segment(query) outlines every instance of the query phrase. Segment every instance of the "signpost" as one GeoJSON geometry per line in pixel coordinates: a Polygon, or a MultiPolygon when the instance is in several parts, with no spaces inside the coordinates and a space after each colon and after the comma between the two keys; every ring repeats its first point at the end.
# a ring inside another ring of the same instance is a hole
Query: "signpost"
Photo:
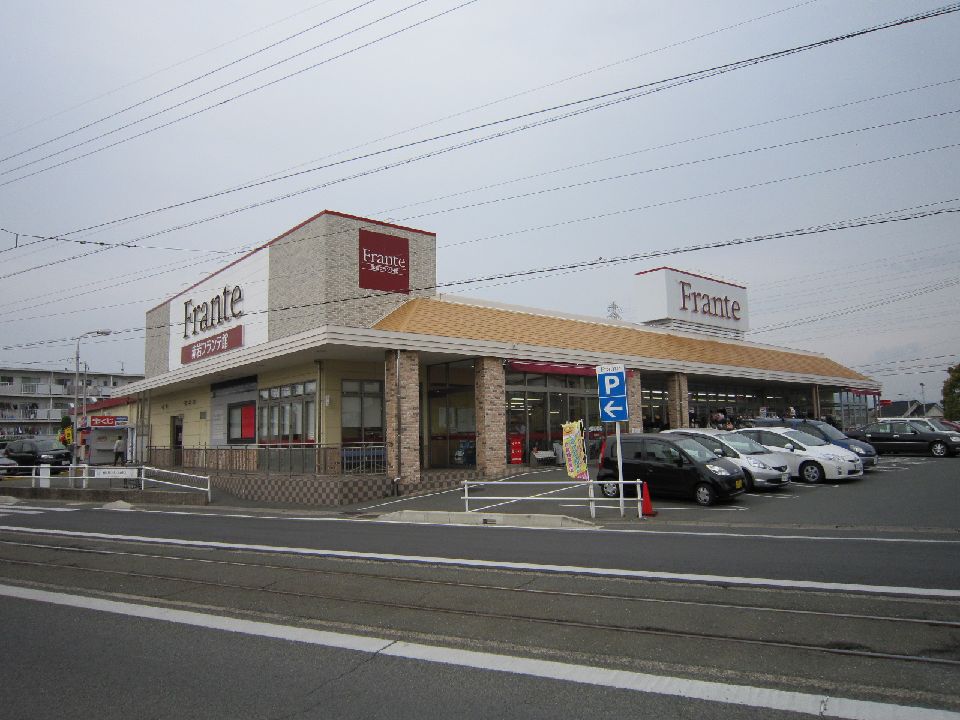
{"type": "Polygon", "coordinates": [[[617,458],[620,512],[622,518],[625,514],[625,507],[620,427],[620,423],[629,420],[626,378],[626,372],[624,364],[596,365],[600,415],[600,419],[605,422],[616,422],[617,458]]]}

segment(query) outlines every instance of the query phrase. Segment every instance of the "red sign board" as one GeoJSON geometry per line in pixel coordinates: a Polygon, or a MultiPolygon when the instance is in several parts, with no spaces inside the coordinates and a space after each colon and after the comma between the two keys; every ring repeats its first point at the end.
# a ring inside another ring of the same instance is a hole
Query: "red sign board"
{"type": "Polygon", "coordinates": [[[129,417],[127,416],[89,416],[89,428],[106,427],[111,427],[124,426],[128,423],[129,417]]]}
{"type": "Polygon", "coordinates": [[[884,407],[887,406],[891,405],[893,401],[891,400],[890,400],[883,399],[879,400],[879,405],[884,407]]]}
{"type": "Polygon", "coordinates": [[[365,289],[409,293],[409,241],[405,238],[359,229],[359,287],[365,289]]]}
{"type": "Polygon", "coordinates": [[[182,347],[181,352],[181,364],[186,364],[238,348],[243,346],[243,326],[239,325],[224,331],[182,347]]]}

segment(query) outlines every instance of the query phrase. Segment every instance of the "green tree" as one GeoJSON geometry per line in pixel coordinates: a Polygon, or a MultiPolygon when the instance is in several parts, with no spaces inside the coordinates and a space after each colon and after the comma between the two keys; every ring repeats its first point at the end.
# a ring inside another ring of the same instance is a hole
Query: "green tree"
{"type": "Polygon", "coordinates": [[[947,419],[954,420],[960,419],[960,364],[948,368],[949,375],[943,386],[942,393],[944,405],[944,414],[947,419]]]}

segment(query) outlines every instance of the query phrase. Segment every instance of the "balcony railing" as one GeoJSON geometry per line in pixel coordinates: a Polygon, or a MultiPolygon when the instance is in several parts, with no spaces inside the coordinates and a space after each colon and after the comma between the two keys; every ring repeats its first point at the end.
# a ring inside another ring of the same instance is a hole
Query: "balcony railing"
{"type": "Polygon", "coordinates": [[[382,474],[386,472],[386,458],[385,445],[364,443],[326,444],[307,443],[284,445],[242,445],[211,447],[190,447],[178,448],[155,446],[148,447],[145,462],[156,467],[177,468],[200,468],[210,471],[237,472],[261,472],[269,474],[318,474],[323,475],[382,474]]]}

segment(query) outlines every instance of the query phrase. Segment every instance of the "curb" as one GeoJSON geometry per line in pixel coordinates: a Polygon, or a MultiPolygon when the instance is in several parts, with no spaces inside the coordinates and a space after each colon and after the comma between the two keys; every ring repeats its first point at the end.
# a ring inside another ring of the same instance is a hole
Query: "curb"
{"type": "Polygon", "coordinates": [[[591,522],[563,515],[493,513],[401,510],[381,515],[376,519],[383,521],[410,523],[492,526],[595,529],[596,525],[591,522]]]}

